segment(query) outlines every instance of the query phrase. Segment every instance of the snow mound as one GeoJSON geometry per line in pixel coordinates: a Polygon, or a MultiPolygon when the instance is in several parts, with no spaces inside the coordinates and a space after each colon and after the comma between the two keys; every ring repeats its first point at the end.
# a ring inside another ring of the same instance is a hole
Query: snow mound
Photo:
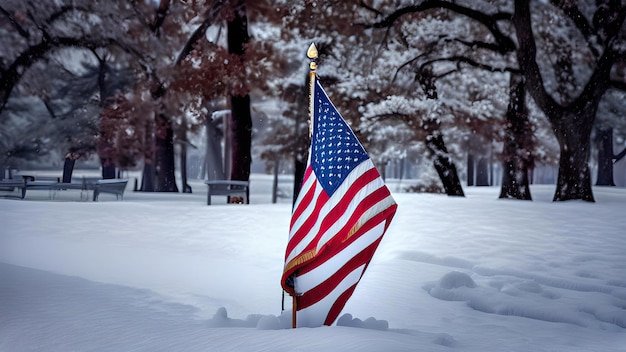
{"type": "MultiPolygon", "coordinates": [[[[422,287],[433,297],[445,301],[458,301],[465,302],[469,308],[480,312],[499,315],[533,319],[548,322],[565,323],[583,327],[588,327],[594,325],[607,330],[613,330],[617,327],[626,328],[626,303],[617,296],[621,294],[613,292],[613,296],[603,295],[601,300],[597,300],[593,302],[573,301],[552,290],[547,290],[538,282],[517,277],[501,276],[491,279],[487,286],[478,286],[469,274],[454,271],[446,274],[437,282],[428,284],[422,287]]],[[[573,289],[573,293],[578,295],[587,293],[573,289]]]]}
{"type": "Polygon", "coordinates": [[[448,273],[441,278],[439,282],[439,287],[445,289],[453,289],[462,287],[475,288],[476,284],[468,274],[455,271],[448,273]]]}
{"type": "Polygon", "coordinates": [[[358,318],[353,318],[352,314],[346,313],[339,318],[337,322],[337,326],[342,326],[360,328],[385,331],[388,330],[389,326],[388,322],[385,320],[378,320],[373,317],[368,318],[364,321],[358,318]]]}
{"type": "Polygon", "coordinates": [[[261,330],[278,330],[291,328],[291,312],[285,312],[278,317],[274,315],[270,315],[252,314],[248,315],[246,319],[240,319],[230,318],[225,307],[220,307],[211,319],[207,320],[206,325],[212,328],[229,328],[233,327],[254,328],[261,330]]]}

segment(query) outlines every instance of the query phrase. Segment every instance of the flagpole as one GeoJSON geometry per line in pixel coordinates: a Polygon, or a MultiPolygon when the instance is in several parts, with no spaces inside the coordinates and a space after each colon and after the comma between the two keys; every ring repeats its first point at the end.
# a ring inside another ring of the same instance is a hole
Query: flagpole
{"type": "Polygon", "coordinates": [[[311,136],[313,131],[314,107],[314,93],[316,74],[317,65],[316,61],[318,57],[318,52],[316,47],[314,43],[312,43],[309,48],[307,52],[307,56],[310,60],[309,69],[310,67],[309,88],[309,136],[311,136]]]}
{"type": "MultiPolygon", "coordinates": [[[[317,67],[316,60],[318,57],[318,52],[316,47],[313,42],[309,47],[307,51],[307,56],[310,60],[309,69],[310,67],[309,88],[309,136],[313,135],[312,134],[314,113],[314,91],[316,75],[316,69],[317,67]]],[[[297,294],[292,295],[292,328],[296,329],[297,325],[297,294]]],[[[294,283],[294,289],[295,287],[295,281],[294,283]]]]}

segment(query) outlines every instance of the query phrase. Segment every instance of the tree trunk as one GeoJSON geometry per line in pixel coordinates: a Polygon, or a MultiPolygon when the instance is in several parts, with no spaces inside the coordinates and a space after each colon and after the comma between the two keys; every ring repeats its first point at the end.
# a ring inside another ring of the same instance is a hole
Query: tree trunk
{"type": "Polygon", "coordinates": [[[308,73],[304,75],[304,84],[301,90],[292,89],[296,98],[298,113],[295,114],[294,147],[294,173],[293,196],[292,205],[295,205],[298,196],[300,191],[307,165],[308,151],[310,143],[309,128],[303,128],[303,118],[310,122],[309,100],[311,95],[310,75],[308,73]]]}
{"type": "Polygon", "coordinates": [[[154,165],[151,160],[147,160],[144,162],[144,166],[142,174],[142,183],[140,191],[147,192],[155,192],[155,186],[156,170],[154,165]]]}
{"type": "Polygon", "coordinates": [[[180,157],[181,175],[181,179],[183,191],[183,193],[192,193],[192,189],[190,185],[188,184],[187,179],[188,181],[187,172],[187,145],[184,141],[181,145],[180,157]]]}
{"type": "Polygon", "coordinates": [[[153,124],[151,119],[146,119],[145,123],[144,138],[144,165],[142,175],[142,179],[140,191],[145,192],[154,192],[155,190],[156,169],[154,165],[154,145],[155,145],[153,129],[153,124]]]}
{"type": "Polygon", "coordinates": [[[613,175],[613,160],[614,156],[613,149],[613,128],[606,128],[604,129],[596,129],[596,136],[595,140],[598,148],[598,168],[596,185],[601,186],[615,186],[613,175]]]}
{"type": "Polygon", "coordinates": [[[490,186],[489,179],[489,159],[484,155],[479,157],[476,169],[476,186],[490,186]]]}
{"type": "Polygon", "coordinates": [[[70,156],[66,156],[64,161],[64,165],[62,177],[62,182],[65,183],[71,183],[72,175],[76,159],[70,156]]]}
{"type": "Polygon", "coordinates": [[[181,126],[179,131],[180,139],[180,167],[182,190],[183,193],[192,193],[192,187],[188,184],[187,165],[187,150],[188,146],[187,137],[187,122],[185,117],[183,116],[181,126]]]}
{"type": "Polygon", "coordinates": [[[297,155],[294,161],[294,178],[293,199],[292,203],[294,206],[300,191],[306,169],[306,161],[301,160],[297,155]]]}
{"type": "Polygon", "coordinates": [[[175,180],[175,168],[173,134],[171,123],[164,115],[158,113],[156,125],[157,131],[155,139],[155,164],[157,177],[155,191],[158,192],[179,192],[175,180]]]}
{"type": "Polygon", "coordinates": [[[116,176],[116,167],[114,163],[110,160],[102,160],[101,166],[102,168],[102,178],[105,179],[114,179],[116,176]]]}
{"type": "Polygon", "coordinates": [[[222,149],[220,141],[223,136],[218,127],[218,122],[212,118],[213,114],[212,113],[206,116],[206,152],[205,158],[206,164],[206,178],[209,180],[224,180],[225,178],[224,168],[222,154],[222,149]]]}
{"type": "Polygon", "coordinates": [[[277,203],[278,187],[278,178],[280,161],[279,156],[277,153],[275,156],[273,168],[273,174],[272,195],[272,204],[277,203]]]}
{"type": "MultiPolygon", "coordinates": [[[[431,132],[426,136],[425,145],[429,153],[433,160],[434,166],[441,180],[445,191],[448,196],[464,196],[464,194],[455,165],[452,161],[446,147],[440,128],[440,122],[436,119],[428,119],[424,121],[424,129],[431,132]]],[[[434,79],[432,75],[426,75],[421,77],[420,82],[423,86],[428,99],[438,99],[438,95],[434,79]]]]}
{"type": "Polygon", "coordinates": [[[532,133],[526,107],[526,93],[523,76],[511,74],[510,83],[509,104],[507,109],[505,133],[503,147],[503,170],[501,191],[499,198],[507,198],[525,200],[532,200],[529,185],[529,168],[532,167],[532,158],[531,153],[533,141],[532,140],[532,133]]]}
{"type": "MultiPolygon", "coordinates": [[[[250,107],[250,99],[249,94],[241,95],[233,93],[230,98],[232,112],[231,117],[232,154],[231,155],[231,179],[249,181],[251,158],[251,139],[252,123],[250,107]]],[[[245,46],[249,41],[245,1],[240,0],[236,2],[233,18],[227,22],[228,32],[228,47],[229,53],[240,56],[243,61],[245,46]]],[[[242,88],[242,92],[246,90],[244,86],[245,82],[241,82],[242,88]]]]}
{"type": "Polygon", "coordinates": [[[426,137],[426,146],[433,159],[434,166],[442,182],[445,191],[448,196],[464,196],[464,194],[458,175],[456,168],[450,157],[444,142],[443,137],[439,129],[439,123],[435,120],[431,120],[426,123],[431,134],[426,137]]]}
{"type": "Polygon", "coordinates": [[[231,150],[231,170],[230,174],[232,180],[249,180],[251,160],[251,138],[252,122],[250,110],[250,98],[248,94],[244,96],[231,96],[231,105],[232,117],[230,126],[232,139],[231,150]]]}
{"type": "Polygon", "coordinates": [[[474,155],[470,152],[468,152],[467,159],[467,186],[474,186],[474,168],[475,164],[474,155]]]}
{"type": "Polygon", "coordinates": [[[559,167],[556,191],[553,200],[558,201],[573,200],[577,199],[591,202],[595,202],[592,191],[590,171],[588,163],[590,154],[590,136],[591,126],[588,122],[594,120],[585,115],[591,112],[582,110],[574,113],[562,119],[563,122],[553,127],[560,147],[560,154],[559,167]]]}

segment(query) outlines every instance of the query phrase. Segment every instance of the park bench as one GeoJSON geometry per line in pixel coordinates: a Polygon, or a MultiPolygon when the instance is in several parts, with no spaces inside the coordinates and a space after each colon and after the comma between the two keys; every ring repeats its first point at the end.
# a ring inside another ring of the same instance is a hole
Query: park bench
{"type": "Polygon", "coordinates": [[[0,191],[7,192],[13,192],[16,188],[21,190],[21,196],[22,200],[25,196],[26,192],[26,179],[22,178],[18,179],[4,179],[0,180],[0,191]]]}
{"type": "Polygon", "coordinates": [[[26,178],[26,190],[48,190],[50,193],[50,198],[54,199],[58,191],[67,190],[77,190],[81,191],[81,200],[86,192],[93,189],[93,186],[97,178],[82,177],[78,182],[74,181],[70,182],[59,182],[60,178],[40,177],[35,178],[33,177],[26,178]]]}
{"type": "Polygon", "coordinates": [[[227,196],[228,202],[230,202],[232,197],[236,196],[244,198],[246,204],[249,204],[249,181],[225,180],[205,180],[205,184],[207,184],[208,188],[207,201],[207,205],[211,205],[211,196],[227,196]]]}
{"type": "Polygon", "coordinates": [[[114,194],[116,197],[116,199],[123,199],[123,195],[127,184],[129,179],[101,179],[96,181],[93,190],[93,202],[98,201],[98,198],[101,193],[105,193],[114,194]]]}
{"type": "Polygon", "coordinates": [[[82,177],[79,181],[65,182],[60,182],[60,178],[54,177],[42,177],[24,176],[21,184],[18,179],[12,179],[13,182],[7,182],[10,180],[1,180],[6,182],[0,183],[0,187],[5,187],[8,191],[10,187],[17,187],[22,189],[22,198],[24,198],[27,190],[46,190],[50,192],[50,198],[54,199],[58,191],[69,190],[77,190],[81,191],[81,199],[87,198],[86,192],[93,191],[93,201],[98,201],[98,198],[101,193],[107,193],[116,195],[116,199],[122,198],[128,181],[127,179],[101,179],[98,177],[82,177]]]}

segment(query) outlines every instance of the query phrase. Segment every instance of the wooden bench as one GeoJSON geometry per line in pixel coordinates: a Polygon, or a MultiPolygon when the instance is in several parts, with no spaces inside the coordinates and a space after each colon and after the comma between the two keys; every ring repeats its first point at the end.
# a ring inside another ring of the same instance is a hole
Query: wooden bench
{"type": "Polygon", "coordinates": [[[116,194],[116,199],[122,198],[128,181],[127,179],[101,179],[98,177],[82,177],[78,182],[59,182],[57,178],[50,179],[41,177],[35,178],[29,176],[27,179],[25,176],[22,191],[23,199],[27,190],[46,190],[50,192],[50,198],[55,199],[56,192],[64,190],[81,190],[81,199],[83,199],[83,195],[89,191],[93,191],[93,201],[98,201],[99,194],[104,193],[116,194]]]}
{"type": "Polygon", "coordinates": [[[208,187],[207,201],[207,205],[211,205],[211,196],[227,196],[230,203],[230,197],[235,196],[239,196],[244,198],[246,204],[249,204],[249,181],[225,180],[206,180],[205,183],[208,187]]]}
{"type": "Polygon", "coordinates": [[[93,178],[87,178],[83,177],[79,182],[59,182],[60,178],[38,177],[36,178],[32,177],[26,180],[26,190],[48,190],[50,193],[50,198],[54,199],[56,195],[56,192],[63,190],[81,190],[81,199],[83,198],[83,194],[93,188],[94,180],[93,178]]]}
{"type": "Polygon", "coordinates": [[[101,193],[105,193],[114,194],[116,197],[116,199],[123,199],[123,195],[127,185],[129,179],[101,179],[96,181],[93,190],[93,202],[98,201],[98,198],[101,193]]]}
{"type": "Polygon", "coordinates": [[[22,178],[23,179],[4,179],[0,180],[0,191],[13,192],[16,188],[21,189],[21,199],[25,199],[26,189],[26,179],[22,178]]]}

